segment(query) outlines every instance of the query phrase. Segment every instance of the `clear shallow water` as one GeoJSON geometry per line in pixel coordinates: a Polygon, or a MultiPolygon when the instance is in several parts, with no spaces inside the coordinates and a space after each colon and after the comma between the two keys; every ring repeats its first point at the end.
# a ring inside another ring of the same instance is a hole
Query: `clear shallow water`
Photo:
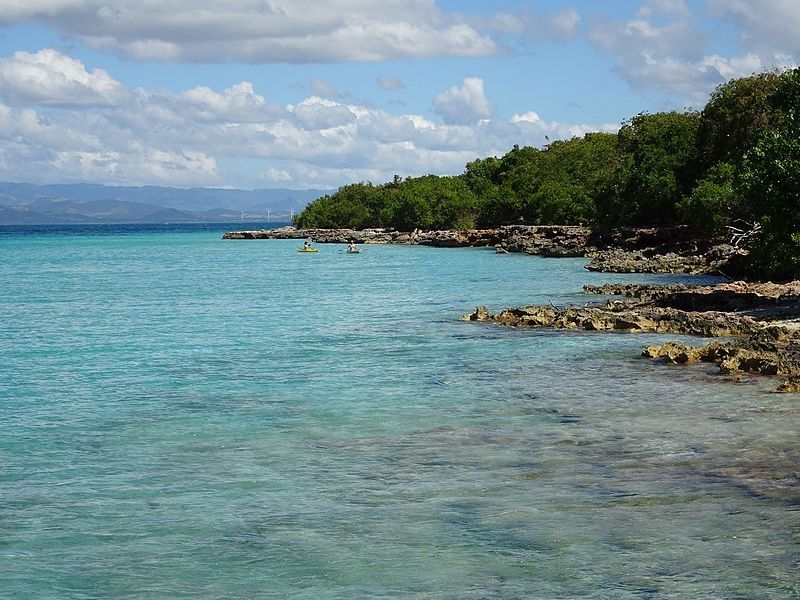
{"type": "Polygon", "coordinates": [[[362,255],[348,256],[340,246],[322,246],[319,255],[297,254],[298,241],[222,241],[224,227],[126,228],[0,229],[0,598],[388,598],[791,598],[800,595],[800,509],[769,469],[796,458],[800,405],[794,396],[764,394],[769,382],[728,383],[707,368],[675,369],[636,358],[643,346],[661,337],[510,330],[455,320],[481,303],[494,309],[530,303],[583,301],[581,285],[614,281],[671,281],[675,278],[589,274],[580,260],[498,255],[486,249],[453,250],[395,246],[365,246],[362,255]]]}

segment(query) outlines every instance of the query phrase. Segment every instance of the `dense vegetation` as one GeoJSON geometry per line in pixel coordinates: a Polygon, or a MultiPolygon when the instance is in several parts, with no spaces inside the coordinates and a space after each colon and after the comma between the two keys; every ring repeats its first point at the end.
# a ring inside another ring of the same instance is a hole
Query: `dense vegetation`
{"type": "Polygon", "coordinates": [[[685,224],[707,234],[724,233],[727,226],[759,230],[752,253],[755,268],[764,276],[784,278],[800,274],[800,68],[781,73],[767,72],[731,81],[717,88],[702,111],[640,114],[625,121],[617,134],[592,133],[580,138],[554,142],[541,149],[516,146],[503,156],[478,159],[467,164],[463,174],[449,177],[427,176],[394,180],[385,184],[359,183],[346,186],[311,203],[295,220],[299,227],[388,227],[400,230],[425,229],[464,229],[514,223],[537,224],[584,224],[597,227],[667,225],[685,224]]]}

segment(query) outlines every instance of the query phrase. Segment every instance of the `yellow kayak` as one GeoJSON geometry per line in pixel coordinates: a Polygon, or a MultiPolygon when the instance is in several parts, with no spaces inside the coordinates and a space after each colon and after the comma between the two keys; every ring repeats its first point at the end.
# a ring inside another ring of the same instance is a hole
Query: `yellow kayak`
{"type": "Polygon", "coordinates": [[[298,247],[297,252],[306,253],[314,253],[318,252],[318,249],[312,248],[299,248],[298,247]]]}

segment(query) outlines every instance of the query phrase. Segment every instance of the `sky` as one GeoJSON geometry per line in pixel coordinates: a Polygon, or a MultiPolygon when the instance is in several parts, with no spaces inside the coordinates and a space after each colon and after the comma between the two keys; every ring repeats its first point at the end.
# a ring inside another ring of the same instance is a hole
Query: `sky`
{"type": "Polygon", "coordinates": [[[474,158],[504,155],[514,144],[537,146],[595,131],[616,131],[624,120],[638,113],[701,108],[718,84],[767,69],[795,67],[800,59],[800,1],[791,0],[313,0],[0,0],[0,181],[241,188],[331,189],[355,181],[385,182],[395,176],[456,175],[474,158]]]}

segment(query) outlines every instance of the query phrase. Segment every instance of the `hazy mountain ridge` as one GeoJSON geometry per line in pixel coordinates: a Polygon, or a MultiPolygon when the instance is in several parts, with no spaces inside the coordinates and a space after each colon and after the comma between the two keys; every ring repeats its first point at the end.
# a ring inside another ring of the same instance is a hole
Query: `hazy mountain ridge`
{"type": "Polygon", "coordinates": [[[91,184],[60,184],[44,185],[0,182],[0,224],[108,223],[147,222],[209,222],[213,221],[266,220],[268,215],[275,219],[285,219],[301,210],[309,202],[332,190],[313,190],[266,189],[251,190],[200,188],[183,189],[152,186],[138,187],[91,184]]]}

